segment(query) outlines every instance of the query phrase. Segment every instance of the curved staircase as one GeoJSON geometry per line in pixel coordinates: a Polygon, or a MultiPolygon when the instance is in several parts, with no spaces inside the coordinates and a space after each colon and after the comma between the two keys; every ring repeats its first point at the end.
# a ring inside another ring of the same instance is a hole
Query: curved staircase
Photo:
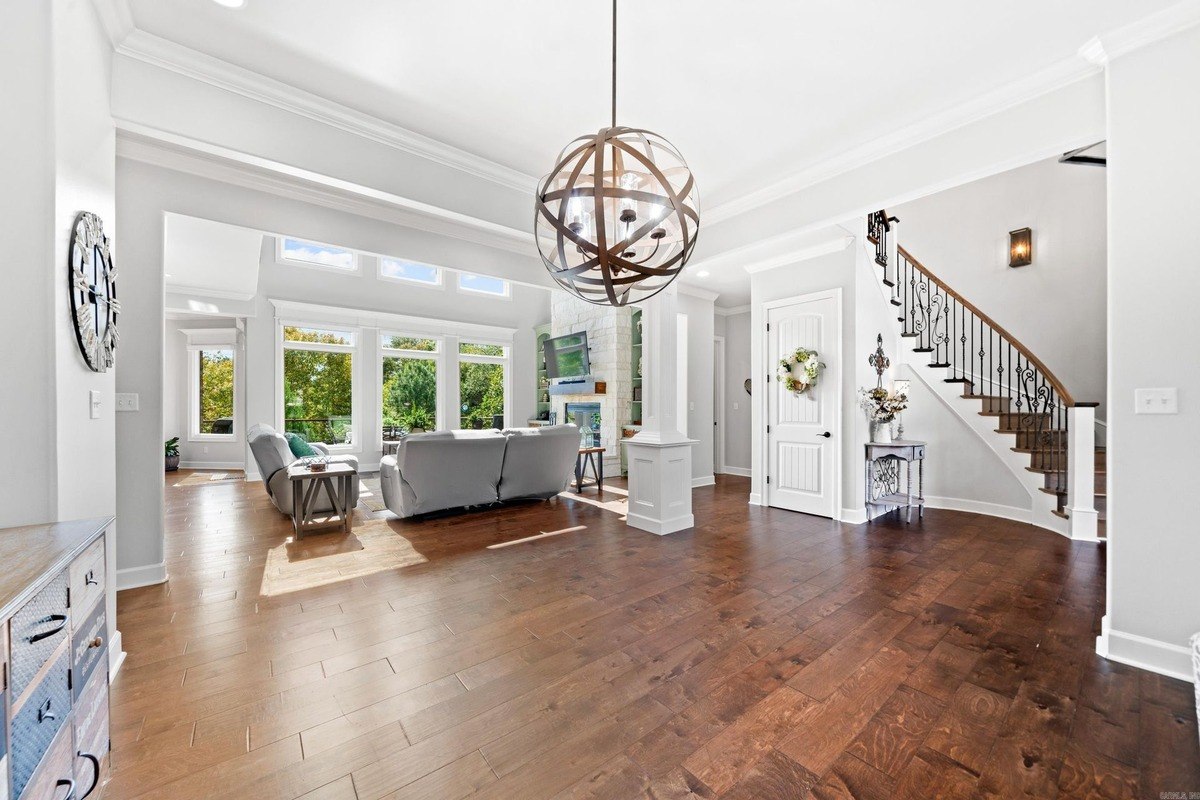
{"type": "MultiPolygon", "coordinates": [[[[986,426],[967,420],[1012,469],[1032,495],[1043,495],[1044,503],[1033,502],[1032,522],[1082,540],[1098,539],[1097,495],[1104,492],[1103,453],[1094,444],[1094,402],[1078,402],[1043,362],[1015,337],[895,243],[897,219],[880,210],[867,216],[867,240],[875,246],[875,264],[882,269],[882,281],[901,327],[900,337],[912,343],[911,353],[928,355],[928,367],[944,371],[942,397],[953,387],[953,398],[979,402],[976,412],[986,426]]],[[[969,413],[962,403],[950,405],[964,418],[969,413]]]]}

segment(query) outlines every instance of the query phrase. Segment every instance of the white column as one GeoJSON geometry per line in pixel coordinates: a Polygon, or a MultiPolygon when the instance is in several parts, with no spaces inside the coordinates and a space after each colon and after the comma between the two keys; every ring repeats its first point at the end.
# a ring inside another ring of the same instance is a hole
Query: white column
{"type": "Polygon", "coordinates": [[[691,500],[691,449],[697,442],[686,437],[677,418],[677,392],[675,368],[677,341],[677,288],[671,286],[646,302],[643,315],[643,425],[638,434],[621,442],[626,447],[629,470],[629,505],[627,525],[661,535],[692,527],[694,523],[691,500]]]}
{"type": "Polygon", "coordinates": [[[1094,506],[1095,490],[1095,409],[1089,406],[1077,406],[1068,409],[1068,494],[1067,503],[1071,539],[1098,541],[1098,513],[1094,506]]]}

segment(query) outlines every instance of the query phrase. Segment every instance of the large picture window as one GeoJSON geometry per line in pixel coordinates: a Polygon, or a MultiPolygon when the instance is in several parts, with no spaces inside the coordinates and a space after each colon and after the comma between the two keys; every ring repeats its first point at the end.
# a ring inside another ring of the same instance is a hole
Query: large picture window
{"type": "Polygon", "coordinates": [[[381,406],[383,439],[391,441],[404,433],[436,430],[438,426],[438,363],[440,344],[438,339],[385,334],[381,338],[382,367],[381,378],[382,395],[381,406]]]}
{"type": "Polygon", "coordinates": [[[189,438],[196,440],[233,440],[235,435],[235,351],[231,348],[215,347],[189,350],[190,393],[189,402],[189,438]]]}
{"type": "Polygon", "coordinates": [[[355,334],[351,331],[283,326],[283,422],[285,431],[299,434],[308,440],[322,442],[335,446],[350,446],[356,442],[353,395],[353,356],[355,348],[355,334]]]}
{"type": "Polygon", "coordinates": [[[461,342],[459,348],[460,412],[460,424],[462,428],[501,428],[505,426],[506,378],[505,374],[508,364],[508,347],[496,344],[461,342]]]}

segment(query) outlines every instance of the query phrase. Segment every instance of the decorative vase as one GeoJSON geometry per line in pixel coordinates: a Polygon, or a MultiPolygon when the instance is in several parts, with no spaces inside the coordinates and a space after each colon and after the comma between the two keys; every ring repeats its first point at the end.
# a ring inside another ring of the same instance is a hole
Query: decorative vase
{"type": "Polygon", "coordinates": [[[165,471],[170,472],[177,471],[179,467],[180,457],[178,454],[173,456],[165,456],[165,471]]]}
{"type": "Polygon", "coordinates": [[[893,440],[891,428],[891,420],[887,421],[873,421],[871,431],[871,442],[877,444],[891,444],[893,440]]]}

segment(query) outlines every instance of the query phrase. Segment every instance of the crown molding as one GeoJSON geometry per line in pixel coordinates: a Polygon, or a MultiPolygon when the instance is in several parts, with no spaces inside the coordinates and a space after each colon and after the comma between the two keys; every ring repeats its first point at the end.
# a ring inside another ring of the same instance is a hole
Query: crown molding
{"type": "Polygon", "coordinates": [[[1095,65],[1104,66],[1110,61],[1186,29],[1200,24],[1200,0],[1184,0],[1123,27],[1091,39],[1079,49],[1079,57],[1095,65]]]}
{"type": "MultiPolygon", "coordinates": [[[[537,179],[514,169],[309,92],[132,27],[120,40],[114,38],[114,49],[119,54],[318,122],[518,191],[532,193],[537,179]]],[[[94,0],[99,4],[111,7],[124,5],[125,0],[94,0]]],[[[112,37],[113,31],[106,21],[106,27],[112,37]]],[[[110,9],[114,19],[119,15],[110,9]]]]}
{"type": "Polygon", "coordinates": [[[725,317],[737,315],[750,312],[752,308],[750,304],[730,307],[716,307],[715,311],[716,315],[725,317]]]}
{"type": "Polygon", "coordinates": [[[346,212],[528,256],[535,252],[533,234],[390,193],[158,130],[117,118],[117,153],[119,157],[346,212]]]}
{"type": "Polygon", "coordinates": [[[690,285],[679,281],[678,286],[678,292],[685,295],[705,301],[714,302],[719,297],[719,293],[690,285]]]}
{"type": "Polygon", "coordinates": [[[135,25],[131,9],[127,0],[93,0],[93,5],[99,16],[102,24],[114,50],[118,49],[121,44],[135,29],[135,25]]]}
{"type": "Polygon", "coordinates": [[[771,204],[814,185],[999,113],[1019,104],[1067,86],[1098,73],[1101,67],[1077,57],[1071,57],[1033,74],[997,88],[882,136],[842,151],[814,159],[810,165],[781,180],[715,207],[707,212],[705,222],[711,225],[771,204]]]}

